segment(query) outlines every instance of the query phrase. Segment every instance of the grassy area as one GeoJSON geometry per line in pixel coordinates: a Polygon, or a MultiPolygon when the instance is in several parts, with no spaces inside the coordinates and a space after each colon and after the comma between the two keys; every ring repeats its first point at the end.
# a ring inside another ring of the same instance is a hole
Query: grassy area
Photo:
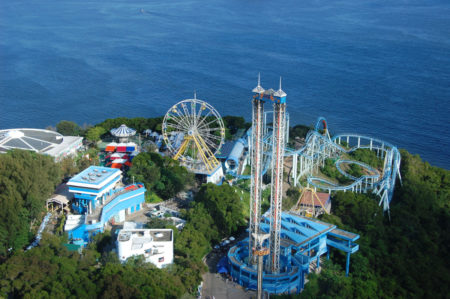
{"type": "Polygon", "coordinates": [[[243,175],[250,175],[251,171],[251,169],[250,165],[246,165],[246,166],[242,174],[243,175]]]}
{"type": "Polygon", "coordinates": [[[147,189],[146,198],[146,202],[149,203],[159,203],[163,201],[163,199],[161,198],[155,193],[148,190],[147,189]]]}
{"type": "MultiPolygon", "coordinates": [[[[238,184],[234,186],[235,192],[240,196],[242,205],[242,210],[245,217],[245,218],[249,218],[250,193],[250,180],[241,180],[238,184]]],[[[267,188],[263,190],[262,195],[261,209],[262,209],[261,213],[263,214],[270,206],[270,196],[271,192],[270,187],[265,187],[267,188]]]]}
{"type": "Polygon", "coordinates": [[[378,157],[377,158],[376,152],[369,149],[357,149],[350,154],[350,155],[353,161],[354,160],[360,161],[380,170],[383,166],[383,164],[384,160],[378,157]]]}

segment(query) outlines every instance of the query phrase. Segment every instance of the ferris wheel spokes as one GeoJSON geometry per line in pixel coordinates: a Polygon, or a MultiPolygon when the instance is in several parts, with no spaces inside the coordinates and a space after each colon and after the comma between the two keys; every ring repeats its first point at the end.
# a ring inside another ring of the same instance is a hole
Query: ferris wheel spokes
{"type": "Polygon", "coordinates": [[[186,100],[182,101],[171,107],[164,117],[162,128],[164,140],[168,148],[172,153],[174,159],[182,161],[185,164],[189,164],[195,168],[200,167],[206,169],[207,172],[211,172],[220,165],[215,155],[223,144],[225,133],[223,122],[219,114],[212,106],[205,102],[195,98],[195,99],[186,100]],[[168,138],[169,133],[172,138],[168,138]],[[176,139],[172,136],[177,136],[176,139]]]}

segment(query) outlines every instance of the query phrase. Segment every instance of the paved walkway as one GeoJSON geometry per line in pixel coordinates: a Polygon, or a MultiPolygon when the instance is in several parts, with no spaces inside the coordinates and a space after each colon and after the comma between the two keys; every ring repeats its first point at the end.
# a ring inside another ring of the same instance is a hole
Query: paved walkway
{"type": "Polygon", "coordinates": [[[207,255],[205,262],[210,270],[203,275],[203,286],[201,299],[207,299],[243,299],[256,298],[256,293],[253,291],[247,291],[242,287],[236,283],[222,277],[220,274],[216,273],[216,266],[218,262],[225,254],[221,252],[216,252],[214,251],[207,255]]]}

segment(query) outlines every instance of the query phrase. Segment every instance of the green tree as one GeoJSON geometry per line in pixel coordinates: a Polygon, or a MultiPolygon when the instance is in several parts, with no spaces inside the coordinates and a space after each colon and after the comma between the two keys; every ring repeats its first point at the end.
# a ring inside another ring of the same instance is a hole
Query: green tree
{"type": "Polygon", "coordinates": [[[179,165],[179,162],[167,157],[163,157],[156,153],[139,153],[133,160],[133,164],[127,173],[129,178],[134,177],[135,181],[143,182],[148,190],[154,191],[157,195],[164,199],[168,199],[174,196],[181,191],[185,190],[186,187],[193,183],[194,177],[192,173],[188,172],[186,168],[179,165]]]}
{"type": "Polygon", "coordinates": [[[70,157],[67,157],[65,158],[59,162],[61,169],[63,177],[69,177],[74,175],[78,173],[79,171],[79,167],[78,169],[77,164],[74,158],[70,157]]]}
{"type": "Polygon", "coordinates": [[[195,202],[202,203],[213,219],[222,237],[223,236],[228,236],[236,231],[241,226],[244,224],[244,218],[239,195],[236,193],[234,188],[226,184],[220,186],[210,183],[203,185],[198,193],[195,197],[195,202]]]}
{"type": "Polygon", "coordinates": [[[62,120],[56,126],[56,128],[57,132],[63,135],[70,136],[75,136],[80,135],[81,129],[76,123],[72,121],[62,120]]]}
{"type": "Polygon", "coordinates": [[[187,224],[177,238],[175,244],[175,252],[179,255],[191,260],[196,261],[200,261],[207,252],[211,250],[209,242],[201,232],[194,228],[194,226],[190,224],[187,224]]]}
{"type": "Polygon", "coordinates": [[[243,117],[233,116],[226,116],[222,117],[226,131],[226,139],[232,139],[233,135],[235,135],[240,129],[245,130],[249,129],[251,127],[251,123],[246,122],[244,118],[243,117]]]}
{"type": "Polygon", "coordinates": [[[376,152],[372,150],[368,149],[358,149],[350,153],[350,156],[354,159],[365,163],[375,168],[381,168],[383,165],[383,159],[377,157],[376,152]]]}
{"type": "Polygon", "coordinates": [[[220,240],[219,231],[213,218],[210,213],[205,207],[203,203],[194,202],[189,210],[187,211],[185,216],[187,220],[193,227],[204,235],[208,242],[212,242],[216,243],[220,240]]]}
{"type": "Polygon", "coordinates": [[[46,200],[53,192],[56,185],[61,179],[61,174],[59,166],[55,163],[51,157],[42,155],[30,151],[14,150],[0,156],[0,255],[5,256],[10,248],[14,251],[18,250],[25,246],[29,242],[32,235],[29,231],[30,225],[32,221],[41,219],[46,200]]]}
{"type": "Polygon", "coordinates": [[[96,126],[88,129],[86,133],[86,139],[87,139],[92,142],[95,142],[100,140],[100,137],[106,133],[107,133],[106,129],[100,126],[96,126]]]}
{"type": "Polygon", "coordinates": [[[313,129],[312,127],[303,125],[295,125],[294,127],[290,127],[289,130],[289,140],[291,144],[296,138],[306,138],[308,132],[313,129]]]}
{"type": "Polygon", "coordinates": [[[298,201],[301,194],[299,188],[294,187],[290,187],[286,192],[286,196],[283,200],[282,202],[283,210],[290,210],[298,201]]]}

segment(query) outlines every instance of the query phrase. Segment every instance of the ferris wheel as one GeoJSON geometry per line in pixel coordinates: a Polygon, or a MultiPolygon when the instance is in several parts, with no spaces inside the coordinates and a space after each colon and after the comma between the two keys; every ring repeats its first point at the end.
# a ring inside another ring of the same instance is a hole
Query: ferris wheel
{"type": "Polygon", "coordinates": [[[181,101],[170,108],[164,118],[162,125],[162,131],[164,140],[174,159],[182,161],[186,165],[192,168],[201,170],[203,169],[209,172],[217,168],[220,164],[214,156],[220,149],[224,141],[225,135],[225,130],[222,118],[215,108],[209,104],[201,100],[195,98],[181,101]]]}

